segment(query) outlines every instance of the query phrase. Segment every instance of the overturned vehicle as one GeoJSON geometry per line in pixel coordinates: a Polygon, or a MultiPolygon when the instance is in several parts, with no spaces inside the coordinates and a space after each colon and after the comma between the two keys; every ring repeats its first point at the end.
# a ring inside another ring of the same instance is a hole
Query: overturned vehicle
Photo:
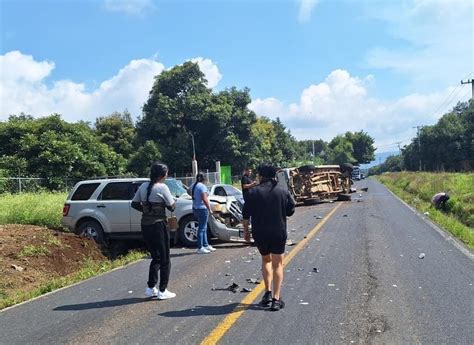
{"type": "Polygon", "coordinates": [[[277,182],[287,188],[298,203],[302,203],[309,204],[315,202],[329,200],[337,200],[346,201],[351,200],[351,188],[352,182],[351,178],[352,168],[352,164],[345,164],[341,165],[321,165],[317,166],[311,165],[307,165],[297,168],[290,168],[280,169],[277,173],[277,182]]]}

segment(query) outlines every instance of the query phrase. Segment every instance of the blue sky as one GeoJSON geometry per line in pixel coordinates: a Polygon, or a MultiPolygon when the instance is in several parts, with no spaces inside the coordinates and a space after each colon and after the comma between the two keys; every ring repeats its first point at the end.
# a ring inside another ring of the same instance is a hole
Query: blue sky
{"type": "Polygon", "coordinates": [[[375,137],[378,145],[392,151],[390,144],[413,136],[412,125],[434,123],[444,110],[470,95],[458,85],[459,80],[473,72],[473,4],[467,0],[435,1],[423,0],[377,1],[333,0],[273,1],[155,1],[147,0],[45,1],[1,0],[1,79],[2,100],[0,120],[9,114],[24,111],[40,117],[58,111],[67,120],[91,119],[126,107],[137,117],[151,85],[154,74],[190,59],[199,59],[212,87],[217,90],[232,86],[249,87],[254,101],[251,107],[259,114],[274,118],[279,116],[299,139],[321,138],[327,139],[346,130],[365,130],[375,137]],[[446,108],[434,113],[445,100],[446,108]]]}

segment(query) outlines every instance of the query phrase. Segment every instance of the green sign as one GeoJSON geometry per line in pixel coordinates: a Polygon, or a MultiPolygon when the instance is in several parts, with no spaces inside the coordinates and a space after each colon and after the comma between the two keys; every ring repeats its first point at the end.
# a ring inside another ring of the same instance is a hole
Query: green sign
{"type": "Polygon", "coordinates": [[[231,171],[231,166],[222,166],[220,167],[221,171],[220,175],[221,183],[226,184],[232,184],[231,171]]]}

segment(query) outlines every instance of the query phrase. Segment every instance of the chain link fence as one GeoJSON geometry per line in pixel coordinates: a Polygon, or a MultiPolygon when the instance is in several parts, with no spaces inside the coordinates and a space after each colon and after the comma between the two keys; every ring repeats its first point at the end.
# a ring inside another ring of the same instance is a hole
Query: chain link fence
{"type": "MultiPolygon", "coordinates": [[[[208,182],[206,184],[210,186],[216,184],[220,183],[220,177],[218,172],[206,172],[208,173],[204,173],[205,178],[208,182]]],[[[188,187],[189,187],[196,181],[195,176],[194,176],[188,175],[190,176],[178,177],[179,176],[172,177],[178,180],[182,182],[182,183],[188,187]]]]}

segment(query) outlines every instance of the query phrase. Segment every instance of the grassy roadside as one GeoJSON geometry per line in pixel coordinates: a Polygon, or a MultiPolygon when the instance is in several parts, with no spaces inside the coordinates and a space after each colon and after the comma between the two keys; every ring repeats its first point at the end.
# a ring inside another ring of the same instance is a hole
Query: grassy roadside
{"type": "Polygon", "coordinates": [[[43,226],[56,229],[61,227],[60,222],[62,215],[63,206],[67,195],[64,193],[38,192],[38,193],[4,194],[0,194],[0,224],[25,224],[43,226]]]}
{"type": "Polygon", "coordinates": [[[433,221],[462,241],[469,249],[474,250],[474,191],[471,186],[474,186],[474,174],[450,173],[432,173],[424,172],[420,173],[410,172],[401,172],[397,173],[387,173],[377,176],[376,179],[385,185],[399,197],[422,213],[429,212],[428,217],[433,221]],[[447,205],[447,210],[443,211],[437,210],[431,205],[431,197],[439,191],[447,191],[451,197],[447,205]]]}
{"type": "Polygon", "coordinates": [[[79,271],[65,276],[53,278],[33,289],[29,291],[21,291],[10,294],[0,293],[0,310],[19,303],[29,300],[60,288],[65,287],[84,280],[111,270],[125,265],[143,258],[146,256],[143,252],[133,251],[115,260],[109,260],[101,262],[94,261],[89,258],[84,261],[83,266],[79,271]]]}

